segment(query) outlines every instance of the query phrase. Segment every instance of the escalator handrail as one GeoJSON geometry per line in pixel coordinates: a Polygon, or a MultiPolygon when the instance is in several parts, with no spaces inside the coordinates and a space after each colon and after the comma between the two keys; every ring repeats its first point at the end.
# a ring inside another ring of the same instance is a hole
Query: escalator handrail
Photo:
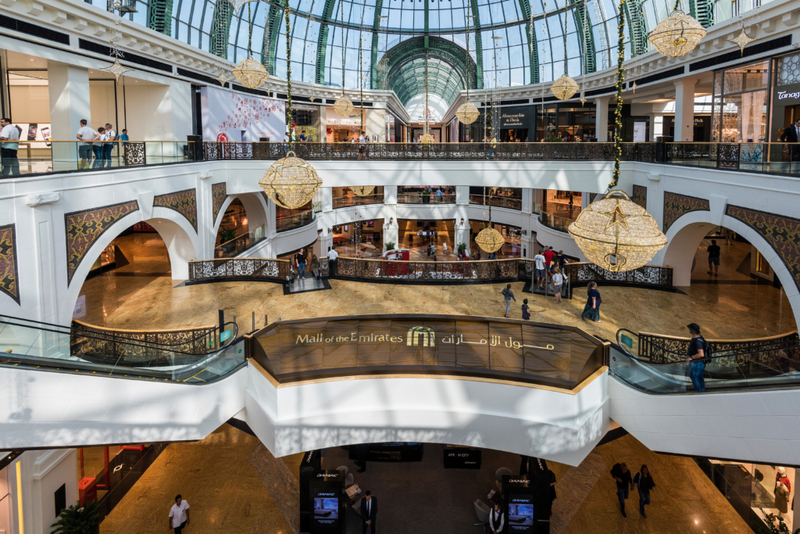
{"type": "MultiPolygon", "coordinates": [[[[203,353],[196,353],[183,351],[174,349],[174,345],[161,344],[149,342],[142,342],[121,336],[114,340],[108,339],[114,334],[100,335],[92,335],[81,330],[80,335],[83,337],[107,342],[112,341],[120,344],[182,354],[195,355],[208,354],[207,352],[203,353]]],[[[74,332],[72,328],[53,324],[2,315],[0,315],[0,324],[6,324],[25,328],[36,329],[40,331],[71,336],[74,332]],[[36,326],[14,322],[15,320],[33,323],[40,326],[36,326]]],[[[216,348],[213,352],[224,349],[233,343],[238,336],[238,324],[231,322],[223,324],[223,332],[228,325],[232,325],[234,330],[230,339],[225,343],[216,348]]],[[[215,331],[219,330],[219,327],[215,327],[215,331]]],[[[182,343],[187,343],[195,339],[182,343]]]]}
{"type": "MultiPolygon", "coordinates": [[[[78,325],[78,330],[83,331],[83,329],[93,330],[102,335],[117,336],[126,339],[137,340],[134,338],[128,338],[126,333],[141,332],[141,331],[108,328],[81,322],[83,321],[73,320],[73,323],[78,325]]],[[[169,346],[189,344],[198,340],[203,337],[207,336],[209,332],[218,330],[218,326],[208,326],[192,328],[165,330],[158,330],[152,331],[153,333],[178,332],[189,330],[197,330],[206,329],[206,333],[201,333],[193,338],[173,343],[159,343],[147,342],[157,345],[169,346]]],[[[71,324],[70,328],[75,328],[71,324]]]]}
{"type": "MultiPolygon", "coordinates": [[[[746,349],[738,350],[727,350],[721,353],[712,354],[711,359],[724,358],[729,358],[735,356],[750,354],[757,352],[776,350],[796,349],[800,349],[800,341],[788,342],[781,345],[776,342],[777,345],[766,347],[760,350],[746,349]]],[[[658,362],[642,359],[630,352],[621,341],[620,337],[623,332],[626,332],[637,338],[640,336],[628,329],[622,328],[616,332],[616,345],[625,355],[639,362],[651,365],[664,365],[678,363],[672,361],[658,362]]],[[[663,348],[661,350],[666,353],[677,356],[679,361],[687,358],[686,354],[680,353],[663,348]]]]}

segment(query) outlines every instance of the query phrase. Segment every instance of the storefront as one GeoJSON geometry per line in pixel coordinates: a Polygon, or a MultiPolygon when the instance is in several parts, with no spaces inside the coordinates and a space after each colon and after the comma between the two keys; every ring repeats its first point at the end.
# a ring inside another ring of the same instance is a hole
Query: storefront
{"type": "Polygon", "coordinates": [[[711,135],[711,142],[744,143],[765,142],[767,138],[767,122],[769,103],[770,59],[714,72],[711,135]]]}
{"type": "Polygon", "coordinates": [[[293,104],[294,107],[292,119],[295,124],[295,134],[298,140],[317,143],[325,140],[320,137],[321,116],[320,107],[316,106],[297,104],[293,104]]]}
{"type": "Polygon", "coordinates": [[[775,72],[772,95],[772,107],[771,142],[779,141],[785,127],[791,125],[800,118],[800,52],[778,58],[774,62],[774,68],[775,72]]]}
{"type": "Polygon", "coordinates": [[[360,257],[379,257],[382,252],[383,243],[382,238],[383,225],[384,221],[381,218],[376,220],[360,221],[344,225],[338,225],[333,227],[332,232],[333,241],[340,253],[345,256],[360,257]]]}

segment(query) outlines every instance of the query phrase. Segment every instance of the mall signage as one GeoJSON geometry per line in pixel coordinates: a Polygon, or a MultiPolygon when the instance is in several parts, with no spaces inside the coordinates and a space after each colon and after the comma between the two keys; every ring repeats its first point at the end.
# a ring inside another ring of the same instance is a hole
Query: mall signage
{"type": "Polygon", "coordinates": [[[507,510],[508,526],[506,531],[510,533],[534,533],[534,525],[535,495],[532,481],[526,476],[503,476],[503,493],[506,499],[505,505],[507,510]]]}
{"type": "Polygon", "coordinates": [[[343,495],[344,483],[344,471],[320,471],[315,474],[310,483],[309,501],[311,512],[309,531],[313,534],[321,533],[330,534],[337,532],[345,532],[345,517],[346,503],[343,495]]]}
{"type": "Polygon", "coordinates": [[[510,129],[521,129],[528,128],[529,122],[529,108],[519,107],[517,108],[501,108],[500,113],[500,127],[510,129]]]}

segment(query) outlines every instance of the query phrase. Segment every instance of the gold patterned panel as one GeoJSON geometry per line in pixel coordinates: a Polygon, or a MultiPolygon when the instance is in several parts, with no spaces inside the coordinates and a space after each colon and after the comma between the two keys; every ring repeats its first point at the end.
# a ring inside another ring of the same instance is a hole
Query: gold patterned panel
{"type": "Polygon", "coordinates": [[[631,200],[638,205],[646,210],[647,208],[647,186],[635,185],[634,183],[632,193],[631,200]]]}
{"type": "Polygon", "coordinates": [[[7,294],[19,304],[20,302],[16,249],[15,224],[8,224],[10,225],[0,226],[0,291],[7,294]]]}
{"type": "Polygon", "coordinates": [[[163,195],[155,196],[153,204],[154,207],[164,207],[175,211],[183,215],[190,223],[196,232],[197,230],[197,217],[196,190],[194,188],[163,195]]]}
{"type": "Polygon", "coordinates": [[[681,216],[694,211],[710,211],[710,204],[708,200],[690,196],[677,194],[669,192],[664,192],[664,212],[663,219],[664,233],[666,233],[675,221],[681,216]]]}
{"type": "Polygon", "coordinates": [[[113,205],[65,214],[65,224],[67,240],[68,283],[70,283],[77,269],[91,247],[98,238],[116,222],[123,217],[140,209],[136,200],[113,205]]]}
{"type": "Polygon", "coordinates": [[[226,182],[214,184],[212,186],[212,198],[213,216],[212,223],[215,223],[218,214],[221,208],[224,203],[227,196],[226,187],[226,182]]]}
{"type": "Polygon", "coordinates": [[[731,205],[727,205],[726,214],[746,224],[758,233],[776,252],[791,274],[797,286],[800,287],[800,220],[793,218],[731,205]]]}

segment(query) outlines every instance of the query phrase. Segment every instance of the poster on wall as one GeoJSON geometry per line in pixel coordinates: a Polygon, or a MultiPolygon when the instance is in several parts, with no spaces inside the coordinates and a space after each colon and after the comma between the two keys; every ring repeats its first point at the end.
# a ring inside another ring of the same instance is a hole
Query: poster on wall
{"type": "Polygon", "coordinates": [[[633,141],[636,143],[642,143],[646,141],[646,136],[647,122],[634,122],[633,135],[633,141]]]}
{"type": "MultiPolygon", "coordinates": [[[[43,123],[14,123],[13,125],[19,132],[19,139],[22,141],[31,141],[30,147],[36,149],[42,149],[50,147],[51,133],[51,125],[43,123]]],[[[24,148],[25,144],[20,147],[24,148]]]]}
{"type": "Polygon", "coordinates": [[[247,95],[211,87],[202,87],[201,94],[203,141],[240,142],[256,142],[263,138],[268,138],[272,141],[282,141],[285,136],[285,102],[262,97],[247,95]]]}

